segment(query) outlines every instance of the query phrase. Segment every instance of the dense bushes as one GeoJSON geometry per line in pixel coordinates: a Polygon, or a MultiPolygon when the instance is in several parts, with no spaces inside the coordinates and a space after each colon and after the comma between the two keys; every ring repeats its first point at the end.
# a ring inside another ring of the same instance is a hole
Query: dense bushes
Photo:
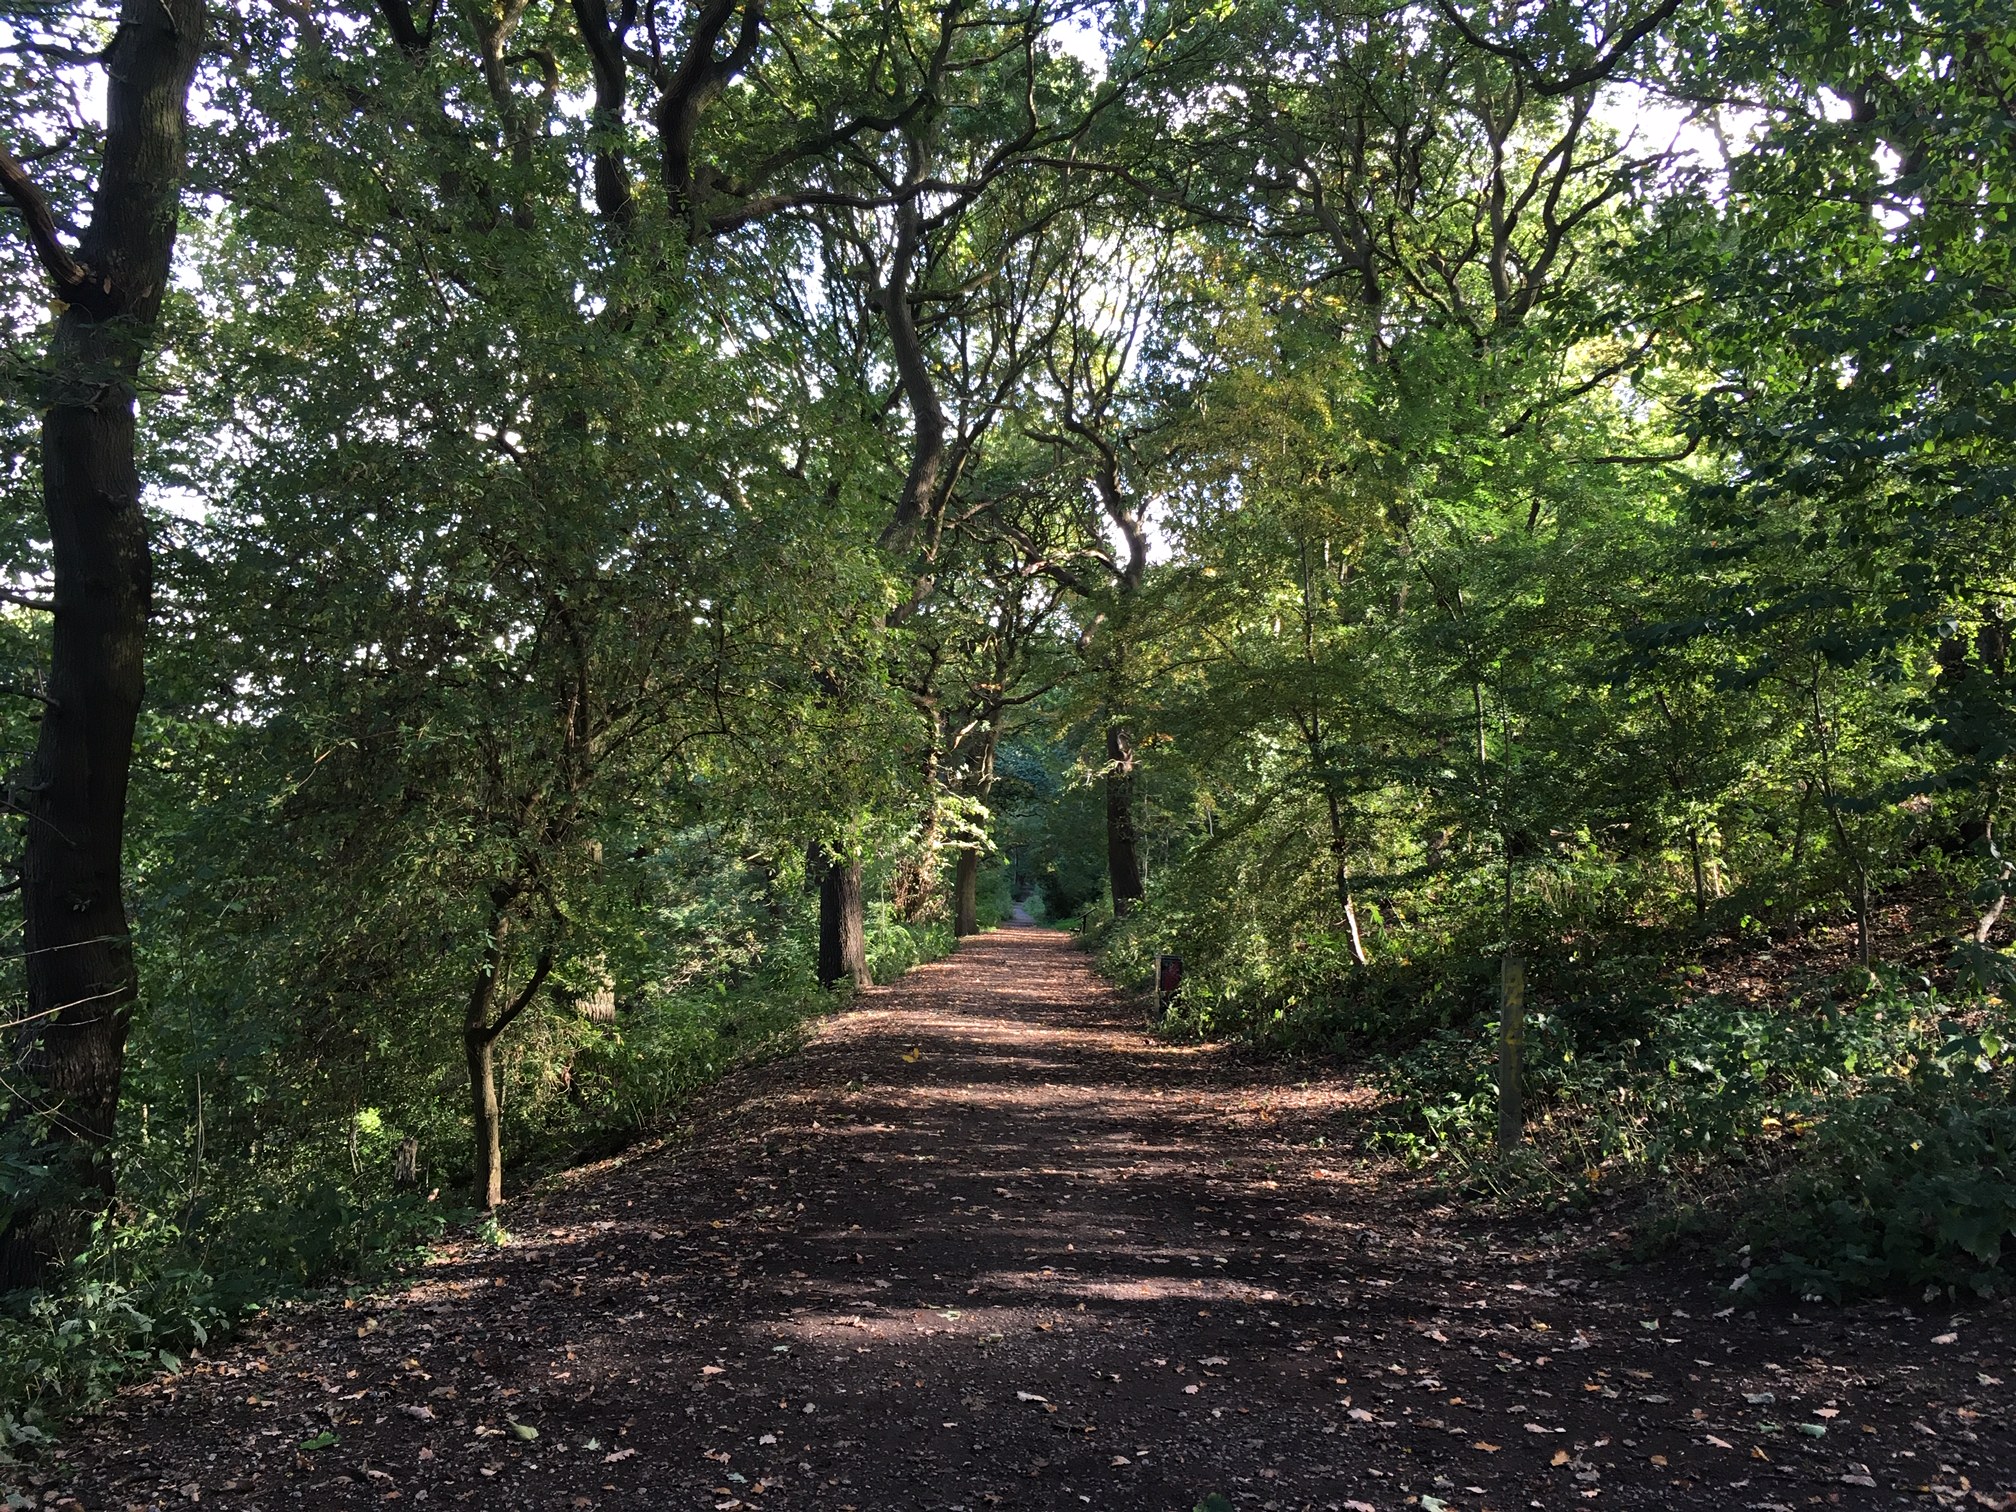
{"type": "Polygon", "coordinates": [[[1373,1080],[1389,1097],[1375,1141],[1417,1162],[1440,1164],[1461,1185],[1516,1197],[1585,1205],[1614,1193],[1647,1203],[1646,1232],[1670,1233],[1676,1223],[1741,1246],[1749,1286],[1824,1297],[1924,1283],[1995,1292],[2016,1282],[2016,1119],[2011,1107],[2010,1014],[2000,1002],[1969,1004],[1959,1019],[1953,1002],[1889,974],[1838,1002],[1834,990],[1762,1007],[1675,988],[1671,1005],[1632,1036],[1604,1035],[1596,1024],[1545,1011],[1529,1017],[1526,1069],[1530,1143],[1505,1162],[1493,1147],[1497,1102],[1490,1051],[1496,1024],[1483,1020],[1373,1061],[1373,1080]]]}

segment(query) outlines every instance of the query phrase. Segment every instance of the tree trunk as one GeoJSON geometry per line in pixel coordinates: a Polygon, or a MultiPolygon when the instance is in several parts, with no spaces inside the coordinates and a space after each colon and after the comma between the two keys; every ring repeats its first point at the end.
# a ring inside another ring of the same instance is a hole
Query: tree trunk
{"type": "Polygon", "coordinates": [[[976,849],[967,848],[960,851],[956,862],[955,883],[954,931],[956,937],[963,938],[978,933],[977,912],[977,888],[980,854],[976,849]]]}
{"type": "Polygon", "coordinates": [[[818,975],[821,986],[830,988],[849,978],[857,989],[872,986],[865,950],[861,861],[857,855],[838,860],[825,858],[820,875],[819,946],[818,975]]]}
{"type": "Polygon", "coordinates": [[[1348,866],[1340,854],[1336,863],[1336,886],[1343,912],[1354,962],[1361,968],[1369,963],[1357,914],[1348,866]]]}
{"type": "MultiPolygon", "coordinates": [[[[1325,784],[1325,797],[1331,835],[1335,888],[1347,928],[1354,963],[1363,968],[1368,962],[1356,909],[1347,856],[1348,847],[1343,820],[1342,805],[1334,789],[1325,784]]],[[[1313,753],[1320,762],[1322,752],[1318,750],[1313,753]]]]}
{"type": "Polygon", "coordinates": [[[464,1039],[470,1087],[474,1152],[473,1194],[480,1208],[493,1212],[502,1205],[501,1111],[494,1074],[494,1049],[497,1036],[483,1028],[466,1029],[464,1039]]]}
{"type": "Polygon", "coordinates": [[[1135,760],[1132,730],[1122,721],[1108,725],[1107,744],[1108,769],[1105,780],[1109,881],[1115,917],[1124,917],[1145,897],[1133,805],[1135,760]]]}
{"type": "Polygon", "coordinates": [[[89,1220],[112,1196],[112,1150],[126,1035],[138,985],[122,890],[123,829],[133,733],[143,690],[143,643],[151,599],[151,564],[135,458],[135,381],[167,285],[184,164],[185,100],[205,29],[202,0],[125,0],[105,62],[107,128],[90,226],[73,258],[24,169],[0,152],[0,175],[62,303],[50,351],[41,440],[44,501],[53,551],[54,619],[46,702],[27,782],[16,790],[26,821],[22,877],[26,1003],[14,1049],[7,1125],[55,1111],[26,1154],[48,1174],[0,1231],[0,1289],[38,1284],[81,1240],[89,1220]]]}
{"type": "MultiPolygon", "coordinates": [[[[2016,874],[2016,866],[2008,860],[2000,860],[1997,880],[1997,890],[1993,901],[1979,918],[1971,937],[1978,946],[1987,944],[2006,907],[2012,874],[2016,874]]],[[[1992,799],[1989,811],[1980,824],[1980,846],[1992,856],[2000,856],[1993,838],[1994,799],[1992,799]]]]}
{"type": "Polygon", "coordinates": [[[473,1163],[472,1192],[483,1209],[494,1211],[502,1202],[501,1106],[495,1079],[494,1049],[504,1032],[530,1006],[550,974],[557,947],[550,940],[542,951],[524,987],[498,1012],[498,983],[506,967],[513,920],[509,911],[520,894],[515,885],[504,882],[491,890],[489,923],[484,955],[465,1006],[463,1035],[472,1111],[473,1163]]]}
{"type": "Polygon", "coordinates": [[[500,1031],[491,1024],[491,1012],[512,924],[506,912],[511,900],[501,890],[492,896],[490,921],[484,955],[465,1008],[463,1036],[472,1114],[472,1194],[479,1207],[492,1212],[502,1203],[501,1117],[494,1072],[494,1047],[500,1031]]]}
{"type": "Polygon", "coordinates": [[[926,711],[928,733],[927,744],[919,767],[925,804],[920,817],[916,855],[899,869],[891,885],[891,900],[898,916],[906,923],[918,924],[932,917],[940,907],[941,839],[939,800],[943,716],[933,703],[926,711]]]}

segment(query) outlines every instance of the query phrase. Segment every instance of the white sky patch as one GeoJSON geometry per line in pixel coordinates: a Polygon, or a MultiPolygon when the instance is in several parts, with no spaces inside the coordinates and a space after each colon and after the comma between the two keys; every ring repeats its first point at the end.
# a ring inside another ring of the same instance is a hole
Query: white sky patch
{"type": "Polygon", "coordinates": [[[1689,106],[1661,97],[1634,84],[1606,87],[1598,97],[1592,118],[1617,134],[1632,158],[1671,153],[1683,163],[1724,175],[1732,159],[1751,148],[1767,121],[1763,111],[1689,106]]]}
{"type": "Polygon", "coordinates": [[[1063,54],[1080,62],[1095,80],[1105,77],[1108,39],[1089,14],[1075,13],[1050,26],[1049,36],[1063,54]]]}

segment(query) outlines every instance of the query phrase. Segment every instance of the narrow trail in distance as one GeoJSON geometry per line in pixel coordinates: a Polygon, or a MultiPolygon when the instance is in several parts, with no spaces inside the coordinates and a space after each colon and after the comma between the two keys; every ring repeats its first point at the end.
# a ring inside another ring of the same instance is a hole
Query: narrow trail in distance
{"type": "Polygon", "coordinates": [[[386,1505],[899,1512],[1090,1508],[1186,1512],[1214,1493],[1240,1509],[1970,1507],[2016,1507],[2015,1349],[2009,1305],[1734,1310],[1722,1285],[1677,1270],[1617,1269],[1599,1227],[1547,1234],[1465,1218],[1404,1169],[1358,1150],[1370,1097],[1354,1084],[1157,1040],[1062,934],[1013,927],[980,937],[822,1023],[802,1051],[729,1079],[677,1136],[577,1172],[508,1210],[509,1245],[452,1244],[404,1285],[357,1302],[294,1306],[183,1374],[126,1391],[37,1473],[46,1502],[72,1493],[88,1512],[130,1507],[343,1508],[386,1505]]]}

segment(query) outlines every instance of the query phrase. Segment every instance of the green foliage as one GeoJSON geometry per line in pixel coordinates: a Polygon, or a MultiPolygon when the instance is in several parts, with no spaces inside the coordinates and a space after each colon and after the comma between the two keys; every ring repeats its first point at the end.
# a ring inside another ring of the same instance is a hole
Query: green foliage
{"type": "Polygon", "coordinates": [[[1005,845],[1013,867],[1013,888],[1017,896],[1042,902],[1042,917],[1063,918],[1078,914],[1105,887],[1104,814],[1099,790],[1076,777],[1072,755],[1061,742],[1038,739],[1032,734],[1003,749],[997,764],[999,788],[997,805],[1002,815],[1005,845]]]}
{"type": "Polygon", "coordinates": [[[1832,991],[1788,1005],[1755,1006],[1674,990],[1672,1003],[1629,1036],[1606,1035],[1549,1013],[1529,1017],[1525,1077],[1531,1143],[1506,1162],[1495,1149],[1496,1097],[1489,1022],[1439,1034],[1376,1062],[1375,1080],[1389,1098],[1376,1141],[1412,1160],[1445,1165],[1452,1179],[1480,1191],[1582,1204],[1614,1191],[1656,1190],[1746,1244],[1748,1287],[1829,1297],[1928,1284],[2007,1291],[2016,1254],[2016,1206],[2008,1176],[2016,1131],[2006,1041],[2016,1024],[2000,1001],[1973,1004],[1962,1021],[1935,994],[1901,988],[1895,975],[1842,1003],[1832,991]]]}
{"type": "Polygon", "coordinates": [[[0,1462],[48,1439],[48,1431],[66,1413],[102,1398],[135,1373],[181,1370],[181,1356],[229,1329],[245,1303],[218,1284],[190,1252],[183,1234],[166,1220],[157,1218],[137,1225],[96,1224],[89,1248],[72,1259],[54,1286],[21,1299],[21,1307],[0,1319],[0,1462]]]}
{"type": "Polygon", "coordinates": [[[918,965],[941,958],[952,949],[954,943],[950,923],[941,919],[922,925],[909,924],[893,917],[889,904],[879,902],[870,908],[866,940],[871,977],[875,982],[887,982],[918,965]]]}
{"type": "Polygon", "coordinates": [[[1748,1274],[1764,1286],[1829,1299],[1874,1290],[1924,1286],[1960,1288],[1982,1295],[2008,1292],[2016,1283],[2016,1085],[2009,1058],[1997,1035],[1977,1031],[1954,1036],[1895,1073],[1871,1080],[1849,1098],[1812,1099],[1796,1111],[1813,1129],[1800,1160],[1741,1229],[1756,1260],[1748,1274]]]}
{"type": "Polygon", "coordinates": [[[983,865],[976,890],[978,923],[984,929],[998,927],[1010,918],[1016,905],[1013,889],[1014,877],[1012,866],[1007,864],[983,865]]]}
{"type": "Polygon", "coordinates": [[[1576,1200],[1653,1178],[1729,1223],[1743,1183],[1772,1177],[1774,1278],[1821,1292],[1997,1276],[2005,1131],[1993,1090],[1953,1079],[1932,999],[1812,997],[1804,975],[1959,953],[1937,988],[1977,1018],[2003,1014],[2012,710],[2008,558],[2010,247],[2007,23],[1975,0],[1921,13],[1873,0],[1822,17],[1766,2],[1674,21],[1669,83],[1677,97],[1758,100],[1757,130],[1693,161],[1639,153],[1570,94],[1540,105],[1499,62],[1536,48],[1565,68],[1581,43],[1540,23],[1494,61],[1393,18],[1235,6],[1192,40],[1148,106],[1171,145],[1162,169],[1238,223],[1260,202],[1269,234],[1202,234],[1183,296],[1211,312],[1137,389],[1180,463],[1163,483],[1173,555],[1129,608],[1131,717],[1160,790],[1139,812],[1161,848],[1143,907],[1097,930],[1111,974],[1141,987],[1164,949],[1187,962],[1171,1032],[1240,1036],[1282,1053],[1375,1058],[1393,1102],[1385,1141],[1494,1192],[1576,1200]],[[1489,1156],[1497,963],[1521,954],[1532,993],[1526,1094],[1541,1121],[1534,1149],[1504,1165],[1489,1156]],[[1754,1001],[1704,994],[1692,962],[1754,963],[1754,1001]],[[1425,88],[1418,60],[1442,46],[1465,91],[1425,88]],[[1488,205],[1544,203],[1547,213],[1494,219],[1488,205]]]}

